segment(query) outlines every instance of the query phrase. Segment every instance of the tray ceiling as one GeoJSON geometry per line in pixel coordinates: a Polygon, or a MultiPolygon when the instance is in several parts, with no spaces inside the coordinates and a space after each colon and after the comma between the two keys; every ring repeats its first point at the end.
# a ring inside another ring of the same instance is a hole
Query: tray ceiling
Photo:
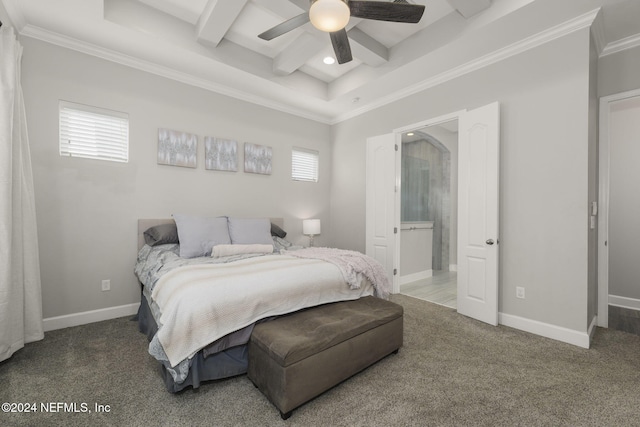
{"type": "Polygon", "coordinates": [[[604,37],[619,39],[640,33],[640,29],[625,30],[615,23],[628,20],[631,27],[640,20],[629,19],[629,11],[612,8],[622,4],[640,14],[639,1],[587,0],[573,1],[577,6],[560,11],[556,17],[548,15],[554,2],[545,0],[409,0],[427,7],[419,24],[392,23],[351,18],[347,28],[354,58],[350,63],[326,65],[322,59],[334,56],[329,36],[307,24],[271,41],[259,40],[258,34],[309,9],[309,0],[1,0],[20,34],[33,37],[120,62],[215,91],[327,123],[339,121],[394,97],[405,94],[426,78],[433,77],[523,39],[527,31],[533,34],[591,10],[600,3],[610,4],[609,21],[615,21],[606,27],[604,37]],[[519,25],[512,31],[503,31],[514,24],[519,25]],[[443,57],[445,47],[450,54],[443,57]]]}

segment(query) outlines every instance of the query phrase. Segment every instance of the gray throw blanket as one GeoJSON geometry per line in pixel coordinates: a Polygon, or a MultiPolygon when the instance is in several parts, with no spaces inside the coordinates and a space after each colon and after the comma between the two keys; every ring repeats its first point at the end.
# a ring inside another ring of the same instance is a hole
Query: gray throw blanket
{"type": "Polygon", "coordinates": [[[300,258],[306,258],[317,259],[329,262],[339,267],[346,282],[352,289],[356,289],[360,287],[360,275],[364,275],[364,277],[370,281],[376,290],[376,296],[383,299],[388,299],[391,289],[391,285],[383,266],[378,261],[373,258],[356,251],[322,247],[312,247],[293,251],[281,251],[282,254],[288,255],[300,258]]]}

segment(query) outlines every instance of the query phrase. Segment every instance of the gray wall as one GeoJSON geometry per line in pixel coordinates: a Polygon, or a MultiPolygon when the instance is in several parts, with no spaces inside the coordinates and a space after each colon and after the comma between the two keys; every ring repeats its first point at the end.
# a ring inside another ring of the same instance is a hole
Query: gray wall
{"type": "Polygon", "coordinates": [[[589,29],[584,29],[500,62],[338,124],[333,127],[333,177],[331,185],[332,225],[332,242],[338,246],[363,251],[365,247],[365,169],[366,137],[388,133],[397,128],[463,109],[471,109],[499,100],[501,107],[500,269],[499,274],[500,285],[499,308],[500,312],[584,332],[587,328],[588,258],[589,145],[588,141],[589,61],[589,29]],[[515,286],[526,287],[526,300],[515,299],[515,286]]]}
{"type": "MultiPolygon", "coordinates": [[[[582,331],[586,330],[591,295],[589,255],[588,206],[592,194],[589,121],[589,32],[587,28],[529,51],[331,127],[239,101],[24,37],[23,82],[34,166],[45,318],[137,302],[139,291],[133,272],[137,217],[165,217],[174,212],[211,213],[237,215],[283,216],[294,241],[307,242],[300,234],[302,218],[321,217],[324,231],[317,243],[364,251],[366,138],[461,109],[478,107],[497,100],[502,107],[500,312],[582,331]],[[161,127],[187,131],[200,135],[223,136],[274,147],[274,172],[271,176],[205,171],[201,162],[197,170],[156,165],[157,128],[161,127]],[[58,156],[57,119],[59,98],[129,112],[131,123],[131,161],[125,164],[63,158],[58,156]],[[291,146],[311,147],[320,150],[320,184],[296,183],[289,180],[291,146]],[[112,292],[100,292],[101,279],[112,279],[112,292]],[[515,286],[525,286],[527,299],[515,299],[515,286]]],[[[599,88],[611,88],[618,75],[602,82],[603,69],[617,70],[617,65],[600,62],[599,88]]]]}
{"type": "MultiPolygon", "coordinates": [[[[173,213],[203,213],[251,216],[285,217],[285,227],[294,242],[307,243],[306,237],[301,236],[301,219],[311,217],[323,219],[323,230],[329,230],[330,150],[331,127],[213,93],[29,38],[24,38],[23,83],[34,171],[43,296],[43,314],[45,318],[139,302],[140,290],[133,272],[137,248],[136,221],[142,217],[168,217],[173,213]],[[61,158],[58,153],[58,100],[64,100],[127,112],[130,119],[130,161],[125,164],[74,158],[61,158]],[[199,166],[195,169],[157,165],[157,134],[160,127],[190,132],[199,135],[199,166]],[[233,138],[239,141],[239,172],[218,172],[204,170],[204,135],[233,138]],[[320,152],[320,183],[291,182],[291,149],[294,145],[316,149],[320,152]],[[244,141],[273,147],[273,175],[267,176],[242,172],[242,150],[244,141]],[[101,292],[101,279],[111,279],[111,292],[101,292]]],[[[317,238],[317,245],[328,245],[325,233],[317,238]]]]}

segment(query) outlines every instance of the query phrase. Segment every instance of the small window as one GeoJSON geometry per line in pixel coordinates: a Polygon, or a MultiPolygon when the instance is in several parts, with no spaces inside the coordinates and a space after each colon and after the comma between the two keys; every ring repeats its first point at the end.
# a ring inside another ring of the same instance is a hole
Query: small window
{"type": "Polygon", "coordinates": [[[310,150],[302,148],[293,148],[292,153],[292,179],[297,181],[318,182],[318,175],[319,155],[318,151],[310,150]]]}
{"type": "Polygon", "coordinates": [[[121,162],[128,162],[129,128],[128,114],[89,106],[60,101],[59,108],[59,118],[60,156],[78,157],[121,162]]]}

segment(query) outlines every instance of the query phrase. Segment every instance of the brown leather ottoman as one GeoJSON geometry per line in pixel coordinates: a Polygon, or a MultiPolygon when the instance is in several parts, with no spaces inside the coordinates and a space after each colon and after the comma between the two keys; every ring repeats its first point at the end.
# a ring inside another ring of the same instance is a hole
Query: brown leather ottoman
{"type": "Polygon", "coordinates": [[[365,297],[358,300],[333,303],[311,308],[280,317],[274,320],[257,324],[254,329],[249,344],[248,377],[277,408],[284,420],[291,415],[292,410],[371,365],[391,353],[397,353],[403,342],[403,309],[400,305],[374,297],[365,297]]]}

